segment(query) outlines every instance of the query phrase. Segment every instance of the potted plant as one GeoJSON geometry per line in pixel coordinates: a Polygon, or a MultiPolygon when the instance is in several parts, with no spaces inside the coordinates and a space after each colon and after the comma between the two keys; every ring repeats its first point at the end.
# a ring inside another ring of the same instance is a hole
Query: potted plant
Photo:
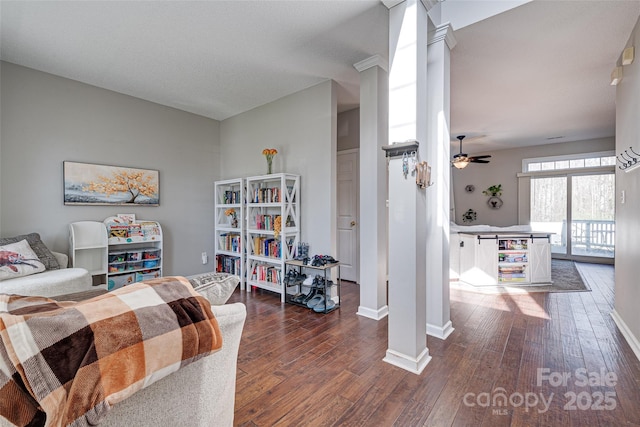
{"type": "Polygon", "coordinates": [[[483,192],[484,195],[495,197],[501,196],[502,192],[502,188],[501,184],[496,184],[498,185],[493,185],[489,187],[485,190],[483,192]]]}

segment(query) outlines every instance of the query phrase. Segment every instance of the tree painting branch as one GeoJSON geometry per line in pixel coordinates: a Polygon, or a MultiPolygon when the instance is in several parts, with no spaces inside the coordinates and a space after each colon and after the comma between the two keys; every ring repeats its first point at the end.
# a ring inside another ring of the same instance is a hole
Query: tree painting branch
{"type": "Polygon", "coordinates": [[[64,162],[64,176],[65,204],[70,205],[77,204],[136,205],[157,206],[159,201],[159,192],[158,171],[152,170],[68,162],[64,162]]]}

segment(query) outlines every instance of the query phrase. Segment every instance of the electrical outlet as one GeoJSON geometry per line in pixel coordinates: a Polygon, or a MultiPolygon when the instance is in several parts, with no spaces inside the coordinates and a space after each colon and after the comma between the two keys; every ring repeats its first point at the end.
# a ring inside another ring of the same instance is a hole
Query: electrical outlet
{"type": "Polygon", "coordinates": [[[208,257],[207,252],[204,252],[200,255],[202,255],[202,264],[207,264],[208,262],[208,257]]]}

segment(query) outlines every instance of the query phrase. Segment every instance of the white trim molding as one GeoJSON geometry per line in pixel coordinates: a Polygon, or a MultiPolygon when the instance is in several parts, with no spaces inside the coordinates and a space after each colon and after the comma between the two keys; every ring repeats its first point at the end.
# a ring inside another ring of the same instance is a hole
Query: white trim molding
{"type": "Polygon", "coordinates": [[[380,55],[376,54],[372,56],[353,65],[358,72],[362,72],[372,67],[377,66],[381,68],[386,71],[388,71],[388,64],[380,55]]]}
{"type": "Polygon", "coordinates": [[[450,21],[445,23],[437,26],[435,30],[429,34],[427,45],[431,45],[439,42],[444,40],[451,51],[456,45],[457,41],[454,35],[454,31],[452,27],[450,21]]]}
{"type": "Polygon", "coordinates": [[[438,326],[427,323],[426,326],[426,331],[427,335],[434,337],[439,339],[446,340],[451,333],[455,330],[452,325],[452,321],[448,321],[444,326],[438,326]]]}
{"type": "Polygon", "coordinates": [[[389,9],[391,9],[404,1],[406,0],[381,0],[382,3],[389,9]]]}
{"type": "Polygon", "coordinates": [[[428,348],[425,348],[419,356],[415,359],[408,356],[389,349],[387,350],[386,355],[383,359],[383,361],[418,375],[420,375],[431,359],[428,348]]]}
{"type": "Polygon", "coordinates": [[[388,306],[386,305],[376,310],[367,307],[361,306],[358,307],[357,315],[378,321],[388,316],[388,306]]]}
{"type": "Polygon", "coordinates": [[[634,335],[619,314],[614,310],[611,314],[611,316],[633,351],[637,359],[640,360],[640,341],[634,335]]]}

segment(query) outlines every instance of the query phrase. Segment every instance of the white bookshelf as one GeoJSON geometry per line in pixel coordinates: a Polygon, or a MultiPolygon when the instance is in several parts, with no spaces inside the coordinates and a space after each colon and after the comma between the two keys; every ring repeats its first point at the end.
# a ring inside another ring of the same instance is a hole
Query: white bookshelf
{"type": "Polygon", "coordinates": [[[285,287],[282,280],[285,270],[285,262],[294,258],[296,248],[300,238],[300,176],[291,174],[279,173],[246,178],[246,255],[247,261],[246,278],[248,291],[253,286],[281,294],[281,302],[285,301],[285,287]],[[281,228],[280,233],[276,233],[274,227],[277,217],[281,217],[281,228]]]}
{"type": "Polygon", "coordinates": [[[242,178],[218,181],[214,182],[215,218],[215,240],[214,244],[215,252],[215,267],[216,271],[231,273],[239,277],[241,290],[245,290],[245,233],[244,229],[245,221],[245,193],[244,182],[242,178]],[[235,212],[236,222],[234,225],[232,216],[226,215],[227,210],[235,212]]]}

